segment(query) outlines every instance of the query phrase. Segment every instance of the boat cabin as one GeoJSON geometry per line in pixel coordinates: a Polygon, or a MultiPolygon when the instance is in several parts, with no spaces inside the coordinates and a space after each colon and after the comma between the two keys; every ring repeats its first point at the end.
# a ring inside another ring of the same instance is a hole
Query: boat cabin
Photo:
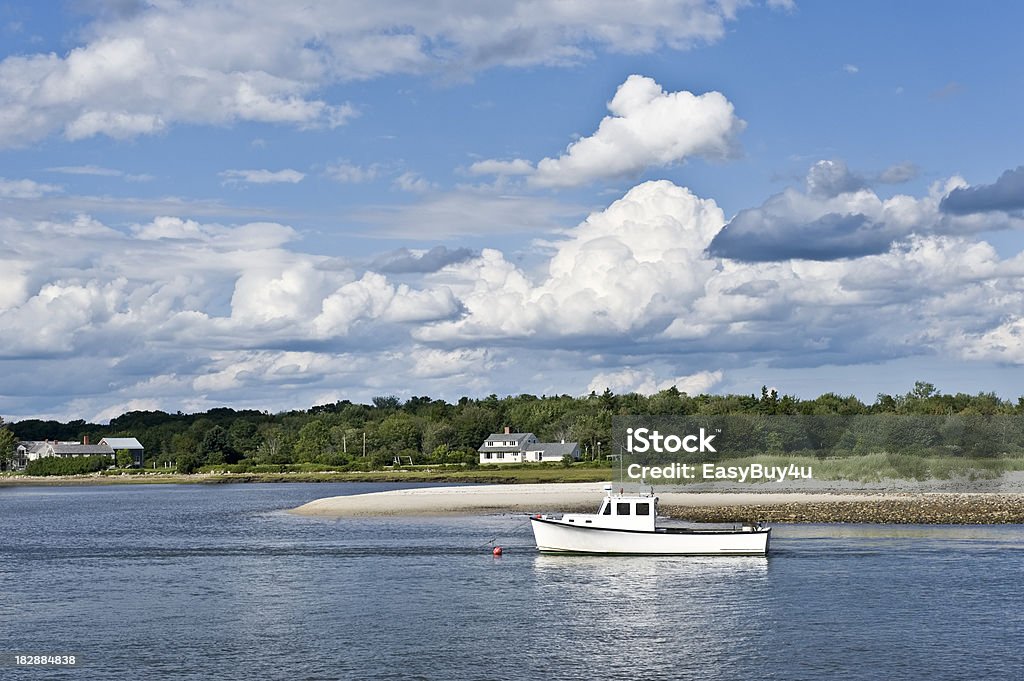
{"type": "Polygon", "coordinates": [[[613,529],[640,531],[654,531],[657,514],[658,497],[651,495],[615,495],[606,490],[606,495],[596,514],[565,514],[561,521],[580,525],[613,529]]]}

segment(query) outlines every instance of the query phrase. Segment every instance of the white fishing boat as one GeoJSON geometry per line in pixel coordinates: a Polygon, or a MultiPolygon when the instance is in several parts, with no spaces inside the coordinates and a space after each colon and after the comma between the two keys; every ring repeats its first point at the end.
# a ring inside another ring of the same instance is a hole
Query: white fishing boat
{"type": "Polygon", "coordinates": [[[716,555],[767,556],[772,528],[748,525],[725,529],[657,526],[658,497],[651,494],[634,495],[612,494],[612,486],[606,486],[604,499],[596,514],[566,514],[559,516],[536,514],[530,518],[538,549],[543,553],[661,555],[716,555]]]}

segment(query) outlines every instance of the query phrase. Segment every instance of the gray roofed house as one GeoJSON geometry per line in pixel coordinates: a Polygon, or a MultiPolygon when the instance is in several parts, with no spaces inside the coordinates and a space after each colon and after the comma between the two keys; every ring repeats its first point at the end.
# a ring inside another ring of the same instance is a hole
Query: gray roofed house
{"type": "Polygon", "coordinates": [[[504,433],[491,433],[478,450],[481,464],[519,463],[528,462],[559,462],[567,454],[579,460],[579,443],[541,443],[533,433],[512,433],[507,426],[504,433]]]}
{"type": "Polygon", "coordinates": [[[122,450],[127,450],[132,456],[134,467],[142,467],[144,459],[144,447],[135,437],[105,437],[100,440],[100,444],[108,446],[115,452],[122,450]]]}
{"type": "Polygon", "coordinates": [[[135,437],[105,437],[100,440],[100,444],[106,444],[115,450],[120,449],[125,449],[130,450],[137,449],[141,450],[145,448],[143,446],[135,437]]]}

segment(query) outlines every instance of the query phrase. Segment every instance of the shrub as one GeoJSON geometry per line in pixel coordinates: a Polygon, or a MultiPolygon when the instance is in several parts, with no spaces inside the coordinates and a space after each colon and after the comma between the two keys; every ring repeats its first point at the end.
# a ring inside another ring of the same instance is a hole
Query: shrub
{"type": "Polygon", "coordinates": [[[58,457],[47,457],[28,462],[25,472],[29,475],[49,476],[58,475],[74,475],[90,473],[104,470],[113,463],[110,457],[105,455],[95,455],[91,456],[62,458],[58,457]]]}
{"type": "Polygon", "coordinates": [[[183,454],[179,454],[176,461],[176,472],[183,474],[190,474],[198,470],[200,463],[197,457],[192,454],[187,453],[183,454]]]}

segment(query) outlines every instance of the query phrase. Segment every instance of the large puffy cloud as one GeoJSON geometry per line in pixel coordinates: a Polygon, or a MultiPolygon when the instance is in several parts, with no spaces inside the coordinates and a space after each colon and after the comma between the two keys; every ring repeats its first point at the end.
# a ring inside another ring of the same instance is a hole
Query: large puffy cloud
{"type": "Polygon", "coordinates": [[[498,251],[485,249],[479,259],[451,266],[432,276],[432,280],[450,286],[465,304],[468,313],[460,320],[429,326],[416,332],[422,340],[445,341],[461,338],[547,337],[642,333],[702,292],[704,284],[715,265],[702,254],[725,220],[715,201],[697,198],[688,190],[663,181],[640,184],[603,212],[594,213],[555,244],[545,278],[536,286],[498,251]]]}
{"type": "Polygon", "coordinates": [[[322,312],[313,320],[312,325],[316,336],[347,335],[353,324],[363,321],[393,322],[423,322],[450,318],[459,311],[459,306],[449,290],[443,288],[427,291],[414,290],[405,284],[393,287],[382,274],[368,272],[360,279],[345,285],[322,301],[322,312]]]}
{"type": "Polygon", "coordinates": [[[575,142],[560,157],[543,159],[534,167],[522,158],[509,161],[487,160],[474,163],[469,170],[476,174],[527,175],[529,184],[541,187],[565,187],[578,186],[597,180],[637,174],[650,167],[663,167],[693,156],[724,157],[734,152],[737,134],[746,126],[734,113],[734,107],[721,93],[712,92],[696,95],[686,91],[667,92],[651,78],[632,74],[617,90],[608,107],[611,114],[602,120],[596,132],[575,142]]]}
{"type": "Polygon", "coordinates": [[[81,43],[66,54],[42,53],[6,57],[0,64],[0,146],[26,144],[58,130],[71,140],[102,134],[120,139],[159,132],[176,122],[222,124],[240,120],[329,127],[344,123],[358,113],[350,103],[327,101],[316,94],[329,84],[396,73],[446,73],[458,76],[496,65],[572,64],[588,58],[595,47],[620,52],[646,52],[665,46],[678,49],[722,36],[725,22],[734,17],[733,4],[684,0],[637,6],[606,0],[584,3],[526,0],[498,3],[454,2],[443,6],[411,0],[383,4],[366,0],[305,2],[301,7],[257,0],[220,0],[199,3],[171,0],[141,3],[135,12],[101,16],[81,30],[81,43]]]}
{"type": "Polygon", "coordinates": [[[841,161],[827,160],[816,163],[809,171],[804,192],[791,187],[771,197],[759,207],[740,211],[715,238],[710,247],[713,255],[752,262],[777,261],[795,258],[822,260],[857,257],[884,253],[895,243],[915,234],[968,234],[988,230],[1024,226],[1024,220],[1012,216],[954,215],[940,208],[966,184],[961,177],[933,184],[927,195],[919,198],[903,194],[884,199],[867,186],[864,178],[849,171],[841,161]]]}

